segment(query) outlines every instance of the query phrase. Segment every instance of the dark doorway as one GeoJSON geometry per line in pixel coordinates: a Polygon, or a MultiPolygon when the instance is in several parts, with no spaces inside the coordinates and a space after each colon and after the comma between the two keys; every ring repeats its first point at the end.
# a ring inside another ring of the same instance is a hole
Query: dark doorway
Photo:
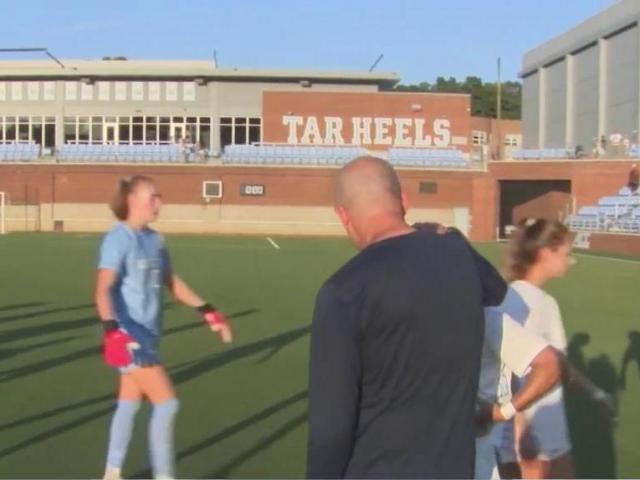
{"type": "Polygon", "coordinates": [[[507,227],[517,224],[521,219],[535,217],[554,219],[561,219],[571,210],[571,180],[500,180],[499,185],[500,196],[499,203],[499,236],[502,240],[507,237],[507,227]]]}

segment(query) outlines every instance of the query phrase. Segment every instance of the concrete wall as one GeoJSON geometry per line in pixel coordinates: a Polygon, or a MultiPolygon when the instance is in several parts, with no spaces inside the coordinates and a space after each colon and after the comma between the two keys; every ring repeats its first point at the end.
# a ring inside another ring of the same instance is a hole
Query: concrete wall
{"type": "Polygon", "coordinates": [[[640,44],[639,29],[637,26],[626,30],[607,39],[608,45],[608,52],[606,66],[608,77],[606,99],[606,113],[607,123],[606,128],[608,132],[630,133],[637,128],[640,84],[640,67],[639,63],[640,55],[639,48],[640,44]]]}
{"type": "Polygon", "coordinates": [[[539,119],[540,107],[539,84],[539,73],[536,72],[523,78],[522,103],[522,121],[523,143],[523,148],[538,148],[539,136],[539,119]]]}
{"type": "Polygon", "coordinates": [[[566,126],[566,98],[567,88],[566,61],[562,60],[546,68],[546,93],[541,100],[546,103],[545,107],[546,117],[543,127],[545,131],[544,135],[546,147],[557,148],[561,148],[565,147],[566,126]]]}
{"type": "MultiPolygon", "coordinates": [[[[53,230],[56,221],[62,221],[66,231],[102,231],[114,221],[107,207],[119,178],[136,174],[145,174],[153,177],[163,196],[164,205],[158,227],[161,231],[207,233],[324,234],[343,234],[333,210],[332,180],[337,170],[329,168],[289,168],[203,167],[96,165],[0,165],[0,190],[7,193],[7,230],[53,230]],[[202,181],[217,181],[223,183],[223,198],[206,201],[202,198],[202,181]],[[264,186],[264,196],[244,196],[241,187],[246,184],[264,186]]],[[[476,209],[485,207],[487,202],[475,202],[475,179],[487,177],[483,172],[457,172],[414,170],[399,170],[399,175],[410,204],[409,221],[436,221],[457,226],[474,238],[488,241],[493,231],[484,225],[490,217],[476,209]],[[420,184],[425,181],[437,183],[437,192],[429,194],[420,193],[420,184]]]]}
{"type": "Polygon", "coordinates": [[[640,36],[638,24],[640,20],[640,3],[636,0],[620,0],[602,12],[525,54],[522,65],[523,87],[523,131],[525,148],[545,148],[582,146],[590,152],[595,145],[594,138],[619,133],[637,143],[640,139],[637,133],[640,128],[640,36]]]}
{"type": "MultiPolygon", "coordinates": [[[[232,234],[298,235],[345,235],[332,207],[241,206],[237,205],[185,205],[167,204],[162,207],[161,216],[153,227],[164,233],[232,234]]],[[[6,209],[6,231],[54,231],[55,227],[67,232],[102,232],[107,230],[115,221],[106,204],[94,204],[63,203],[59,204],[44,204],[36,206],[11,206],[6,209]]],[[[410,222],[423,221],[435,221],[448,225],[454,225],[468,233],[468,208],[461,209],[431,209],[417,208],[410,210],[407,217],[410,222]]]]}
{"type": "Polygon", "coordinates": [[[598,64],[599,46],[592,46],[580,52],[575,55],[574,71],[575,109],[573,113],[573,119],[575,135],[574,137],[575,145],[582,145],[589,152],[594,144],[593,140],[598,134],[598,121],[599,77],[598,64]]]}

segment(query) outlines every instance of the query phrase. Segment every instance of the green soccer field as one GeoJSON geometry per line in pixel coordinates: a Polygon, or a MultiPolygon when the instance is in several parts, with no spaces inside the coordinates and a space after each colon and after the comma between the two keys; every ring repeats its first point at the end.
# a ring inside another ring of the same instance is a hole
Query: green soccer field
{"type": "MultiPolygon", "coordinates": [[[[325,278],[355,252],[345,239],[273,237],[281,249],[276,249],[263,237],[221,237],[171,236],[167,238],[175,270],[203,295],[231,317],[236,340],[229,346],[221,346],[193,311],[167,300],[162,355],[176,385],[181,402],[176,431],[177,470],[179,477],[299,477],[304,476],[309,329],[315,293],[325,278]]],[[[0,478],[94,478],[102,475],[108,424],[114,401],[117,374],[101,364],[98,349],[101,334],[92,308],[92,287],[98,235],[12,234],[0,237],[0,478]]],[[[548,286],[559,301],[571,343],[570,355],[595,381],[618,395],[620,416],[613,426],[580,394],[567,395],[578,477],[640,477],[640,450],[635,441],[640,423],[639,342],[629,342],[629,332],[640,330],[637,294],[640,281],[640,261],[580,255],[568,277],[548,286]],[[633,360],[628,369],[624,389],[619,383],[623,355],[628,348],[633,360]]],[[[146,410],[141,411],[124,473],[128,477],[146,474],[146,410]]],[[[499,262],[499,245],[478,245],[479,251],[499,262]]]]}

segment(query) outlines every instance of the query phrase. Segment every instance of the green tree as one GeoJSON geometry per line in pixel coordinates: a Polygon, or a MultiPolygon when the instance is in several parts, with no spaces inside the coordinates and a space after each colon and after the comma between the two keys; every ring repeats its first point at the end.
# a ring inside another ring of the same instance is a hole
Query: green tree
{"type": "MultiPolygon", "coordinates": [[[[454,77],[446,77],[438,76],[434,84],[425,81],[418,84],[399,84],[393,90],[405,92],[427,92],[450,93],[468,93],[471,97],[471,115],[478,116],[496,118],[497,114],[497,83],[491,82],[484,83],[481,78],[474,76],[468,76],[461,82],[454,77]]],[[[521,83],[517,81],[507,81],[502,83],[501,101],[502,107],[502,118],[509,119],[521,119],[521,83]]]]}

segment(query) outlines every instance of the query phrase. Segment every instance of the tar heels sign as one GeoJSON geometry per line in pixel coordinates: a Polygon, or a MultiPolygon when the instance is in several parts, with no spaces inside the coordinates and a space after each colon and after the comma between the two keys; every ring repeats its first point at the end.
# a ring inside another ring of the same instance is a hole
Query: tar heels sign
{"type": "Polygon", "coordinates": [[[435,147],[447,147],[451,145],[450,120],[443,118],[437,118],[429,122],[422,118],[402,118],[355,116],[347,119],[334,116],[312,116],[282,115],[282,124],[287,130],[287,144],[339,145],[344,144],[365,145],[435,147]]]}

